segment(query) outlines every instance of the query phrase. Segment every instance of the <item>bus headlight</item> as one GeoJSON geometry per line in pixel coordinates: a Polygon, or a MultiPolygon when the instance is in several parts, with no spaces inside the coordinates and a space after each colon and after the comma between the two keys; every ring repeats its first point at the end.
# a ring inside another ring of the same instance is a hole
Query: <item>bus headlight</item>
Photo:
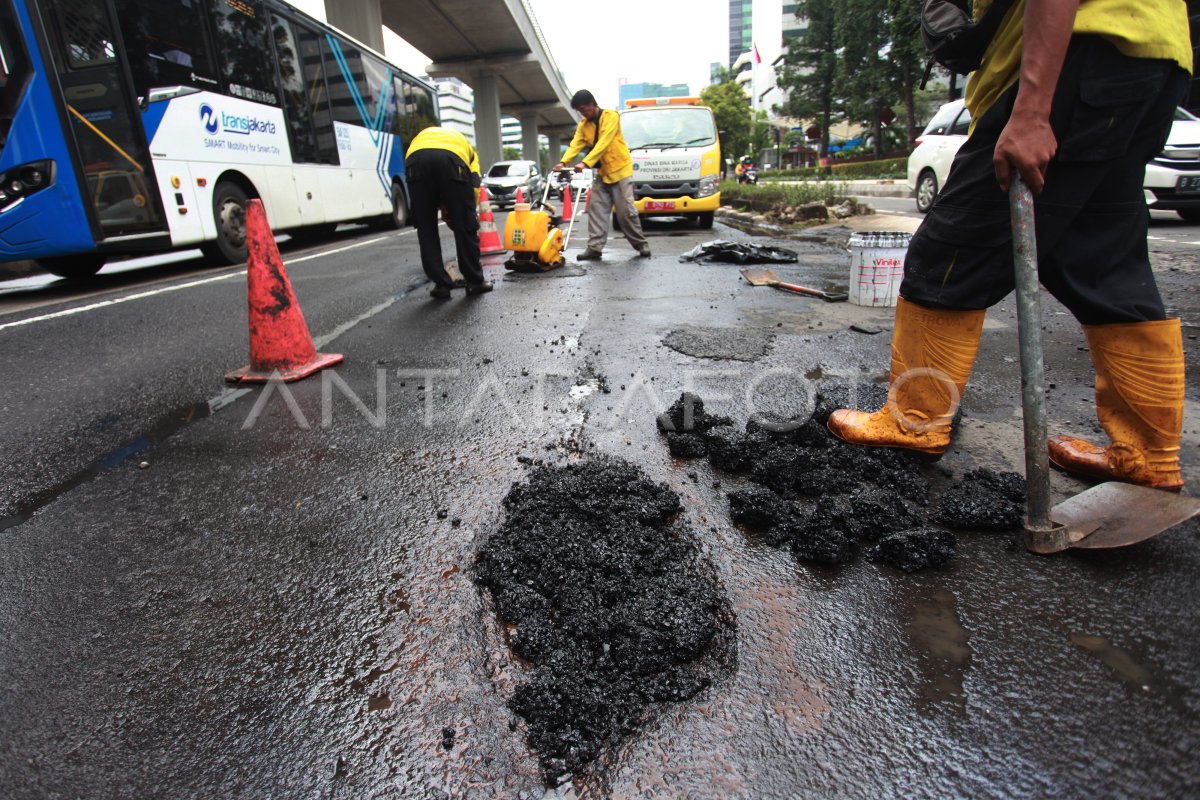
{"type": "Polygon", "coordinates": [[[698,186],[697,197],[701,198],[710,196],[716,193],[719,185],[719,176],[715,175],[701,177],[698,186]]]}
{"type": "Polygon", "coordinates": [[[53,182],[53,174],[54,162],[49,160],[28,163],[14,167],[0,174],[0,211],[5,210],[27,196],[45,188],[53,182]]]}

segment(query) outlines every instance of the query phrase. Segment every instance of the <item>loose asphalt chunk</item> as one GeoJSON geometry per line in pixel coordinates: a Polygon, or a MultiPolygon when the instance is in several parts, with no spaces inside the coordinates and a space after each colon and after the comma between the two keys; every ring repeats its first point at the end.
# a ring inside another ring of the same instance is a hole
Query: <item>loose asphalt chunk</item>
{"type": "Polygon", "coordinates": [[[798,561],[837,566],[852,561],[859,547],[872,545],[868,556],[909,571],[940,566],[954,556],[956,539],[945,527],[968,530],[1009,530],[1021,528],[1025,482],[1016,474],[974,469],[943,492],[930,512],[932,469],[916,456],[899,450],[849,445],[830,435],[824,423],[834,409],[848,405],[869,408],[886,400],[886,389],[874,384],[837,388],[817,395],[812,418],[801,423],[749,419],[743,433],[736,430],[727,417],[714,417],[705,412],[701,397],[685,393],[658,421],[676,458],[706,458],[718,472],[745,476],[749,482],[728,492],[731,521],[772,546],[790,546],[798,561]],[[691,409],[689,433],[672,433],[670,429],[683,423],[685,410],[691,409]]]}
{"type": "Polygon", "coordinates": [[[694,534],[674,520],[681,501],[665,484],[653,484],[634,465],[615,459],[599,458],[565,467],[537,467],[525,483],[514,485],[503,502],[507,518],[478,554],[474,580],[492,594],[499,617],[509,627],[512,651],[531,666],[512,696],[508,706],[527,723],[527,742],[537,752],[546,785],[559,785],[569,776],[587,775],[602,754],[614,758],[621,742],[651,720],[662,703],[688,700],[735,668],[736,643],[733,611],[711,563],[699,554],[694,534]]]}
{"type": "Polygon", "coordinates": [[[949,528],[1000,531],[1022,528],[1026,498],[1026,487],[1024,479],[1018,474],[1011,472],[999,473],[984,469],[977,469],[969,472],[942,495],[931,518],[938,523],[949,528]]]}

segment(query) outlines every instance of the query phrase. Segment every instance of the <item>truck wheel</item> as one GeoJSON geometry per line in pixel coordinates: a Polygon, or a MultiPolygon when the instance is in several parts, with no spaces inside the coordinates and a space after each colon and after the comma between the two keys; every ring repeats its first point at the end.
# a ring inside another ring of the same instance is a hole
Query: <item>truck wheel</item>
{"type": "Polygon", "coordinates": [[[89,253],[69,256],[40,259],[36,261],[42,268],[54,275],[71,280],[81,280],[94,276],[102,267],[106,260],[106,256],[96,253],[89,253]]]}
{"type": "Polygon", "coordinates": [[[714,222],[714,212],[702,212],[697,217],[697,227],[700,229],[712,229],[714,222]]]}
{"type": "Polygon", "coordinates": [[[243,263],[247,260],[248,252],[246,237],[246,209],[249,201],[246,194],[236,183],[221,181],[215,188],[213,196],[213,218],[217,233],[217,239],[202,245],[201,249],[210,260],[223,265],[243,263]]]}

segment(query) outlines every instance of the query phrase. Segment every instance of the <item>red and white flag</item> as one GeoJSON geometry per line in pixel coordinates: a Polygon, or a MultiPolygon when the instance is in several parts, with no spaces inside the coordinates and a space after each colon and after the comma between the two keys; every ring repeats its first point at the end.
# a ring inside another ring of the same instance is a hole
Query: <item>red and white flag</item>
{"type": "Polygon", "coordinates": [[[756,44],[753,45],[754,51],[755,64],[763,63],[756,44]]]}

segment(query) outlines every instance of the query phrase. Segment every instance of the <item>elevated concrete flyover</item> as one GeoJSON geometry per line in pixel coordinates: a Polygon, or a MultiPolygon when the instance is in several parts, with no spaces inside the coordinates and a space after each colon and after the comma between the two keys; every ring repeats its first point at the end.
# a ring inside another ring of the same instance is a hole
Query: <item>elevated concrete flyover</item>
{"type": "Polygon", "coordinates": [[[385,25],[433,61],[426,70],[431,77],[456,77],[474,89],[477,146],[484,169],[502,157],[500,118],[503,113],[518,118],[522,122],[524,158],[536,159],[538,133],[548,134],[551,162],[558,161],[561,138],[574,129],[578,117],[569,107],[570,90],[566,87],[529,6],[524,0],[325,0],[329,21],[370,43],[383,37],[378,24],[385,25]]]}

